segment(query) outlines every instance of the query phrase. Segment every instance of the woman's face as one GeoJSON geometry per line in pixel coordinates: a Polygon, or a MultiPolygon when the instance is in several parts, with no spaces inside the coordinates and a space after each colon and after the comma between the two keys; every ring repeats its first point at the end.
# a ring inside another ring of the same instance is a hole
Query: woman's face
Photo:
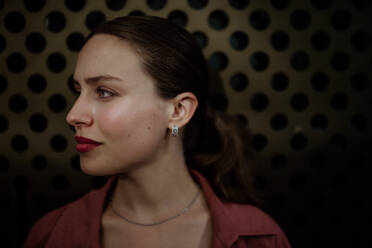
{"type": "Polygon", "coordinates": [[[75,89],[79,92],[79,96],[67,116],[67,122],[75,127],[76,135],[102,143],[93,149],[80,154],[80,162],[83,172],[90,175],[109,175],[126,172],[131,169],[158,159],[166,143],[169,111],[169,102],[159,97],[156,91],[154,82],[143,70],[138,56],[127,43],[114,36],[105,34],[99,34],[92,37],[83,48],[78,57],[74,75],[75,89]]]}

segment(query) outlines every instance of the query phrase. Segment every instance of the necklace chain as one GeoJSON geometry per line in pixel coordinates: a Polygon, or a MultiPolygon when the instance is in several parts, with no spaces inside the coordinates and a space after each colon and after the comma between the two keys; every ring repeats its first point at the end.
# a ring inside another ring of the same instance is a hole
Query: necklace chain
{"type": "Polygon", "coordinates": [[[143,226],[153,226],[162,224],[176,218],[180,216],[190,209],[190,208],[196,200],[198,197],[200,193],[200,189],[199,188],[196,194],[190,203],[178,213],[175,215],[167,218],[163,220],[152,223],[140,223],[129,219],[123,216],[117,212],[114,208],[113,203],[111,198],[110,206],[115,215],[116,215],[119,217],[132,224],[143,226]]]}

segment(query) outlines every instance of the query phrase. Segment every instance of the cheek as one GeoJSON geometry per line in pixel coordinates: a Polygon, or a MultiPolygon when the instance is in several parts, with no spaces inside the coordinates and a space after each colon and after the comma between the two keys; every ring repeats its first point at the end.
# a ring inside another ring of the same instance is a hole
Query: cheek
{"type": "Polygon", "coordinates": [[[151,138],[155,138],[165,133],[167,123],[164,115],[159,108],[156,108],[151,105],[140,105],[136,104],[135,106],[115,107],[103,109],[96,113],[101,117],[96,120],[101,133],[103,134],[105,138],[115,139],[119,142],[134,141],[130,138],[134,137],[136,139],[136,143],[149,142],[151,138]]]}

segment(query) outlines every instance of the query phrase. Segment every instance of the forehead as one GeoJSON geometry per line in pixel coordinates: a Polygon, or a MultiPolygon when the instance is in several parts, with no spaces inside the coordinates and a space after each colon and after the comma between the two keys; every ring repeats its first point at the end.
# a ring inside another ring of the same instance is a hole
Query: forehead
{"type": "Polygon", "coordinates": [[[98,34],[91,37],[84,46],[78,56],[74,78],[89,77],[99,74],[113,74],[118,76],[130,73],[143,73],[139,55],[134,50],[128,43],[115,36],[106,34],[98,34]]]}

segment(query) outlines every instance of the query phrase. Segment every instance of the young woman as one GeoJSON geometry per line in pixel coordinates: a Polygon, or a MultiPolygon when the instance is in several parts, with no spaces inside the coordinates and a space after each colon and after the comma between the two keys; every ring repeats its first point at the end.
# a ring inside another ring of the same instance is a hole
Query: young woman
{"type": "Polygon", "coordinates": [[[285,235],[272,219],[253,205],[255,201],[245,157],[246,152],[239,134],[226,116],[215,112],[208,106],[208,68],[201,51],[192,36],[183,29],[172,24],[168,20],[156,17],[121,17],[98,26],[90,36],[79,54],[74,75],[74,86],[79,95],[74,105],[67,116],[67,122],[74,126],[81,167],[84,173],[96,176],[110,176],[104,187],[89,193],[80,199],[47,214],[34,225],[25,243],[25,247],[105,247],[183,247],[187,248],[210,247],[290,247],[285,235]]]}

